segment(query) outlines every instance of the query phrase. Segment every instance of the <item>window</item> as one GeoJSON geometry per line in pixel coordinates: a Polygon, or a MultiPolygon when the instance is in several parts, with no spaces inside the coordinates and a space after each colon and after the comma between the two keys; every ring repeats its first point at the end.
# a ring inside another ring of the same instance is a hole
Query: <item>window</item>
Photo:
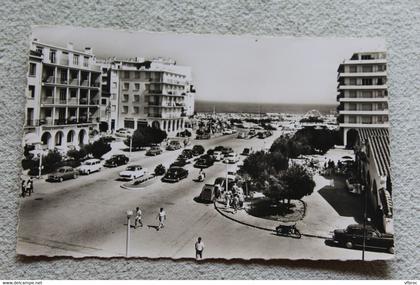
{"type": "Polygon", "coordinates": [[[123,106],[122,114],[123,112],[123,114],[127,114],[128,112],[128,106],[123,106]]]}
{"type": "Polygon", "coordinates": [[[106,98],[102,98],[101,101],[101,105],[107,105],[107,99],[106,98]]]}
{"type": "Polygon", "coordinates": [[[128,79],[131,77],[129,76],[129,74],[130,76],[129,71],[124,71],[123,74],[123,78],[128,79]]]}
{"type": "Polygon", "coordinates": [[[138,95],[134,95],[134,99],[133,102],[139,102],[140,100],[140,96],[138,95]]]}
{"type": "Polygon", "coordinates": [[[29,96],[30,98],[34,98],[35,96],[35,86],[31,85],[28,86],[29,90],[29,96]]]}
{"type": "Polygon", "coordinates": [[[76,98],[77,96],[77,90],[75,89],[70,89],[70,97],[72,98],[76,98]]]}
{"type": "Polygon", "coordinates": [[[111,108],[111,109],[114,113],[116,110],[116,105],[112,105],[111,108]]]}
{"type": "Polygon", "coordinates": [[[35,76],[36,74],[36,64],[34,63],[30,63],[29,68],[29,76],[35,76]]]}
{"type": "Polygon", "coordinates": [[[123,90],[128,90],[129,88],[129,83],[123,83],[123,90]]]}
{"type": "Polygon", "coordinates": [[[86,57],[85,55],[83,65],[84,67],[88,67],[89,63],[89,57],[86,57]]]}
{"type": "Polygon", "coordinates": [[[135,78],[138,79],[140,78],[140,72],[135,72],[134,75],[135,73],[135,78]]]}
{"type": "MultiPolygon", "coordinates": [[[[135,83],[134,86],[134,90],[139,90],[140,88],[140,84],[139,83],[135,83]]],[[[137,73],[136,72],[136,74],[137,74],[137,73]]]]}
{"type": "Polygon", "coordinates": [[[75,65],[79,65],[79,55],[74,55],[73,58],[73,64],[75,65]]]}
{"type": "Polygon", "coordinates": [[[43,52],[43,48],[39,46],[37,46],[36,49],[37,53],[41,54],[42,56],[43,52]]]}
{"type": "Polygon", "coordinates": [[[356,123],[356,117],[354,116],[349,116],[348,119],[348,123],[356,123]]]}
{"type": "Polygon", "coordinates": [[[372,85],[372,79],[370,78],[363,78],[362,81],[362,85],[372,85]]]}
{"type": "Polygon", "coordinates": [[[362,72],[372,72],[373,71],[373,67],[369,65],[365,66],[362,67],[362,72]]]}
{"type": "Polygon", "coordinates": [[[134,114],[138,114],[139,112],[139,107],[135,107],[137,106],[133,107],[133,112],[134,114]]]}
{"type": "Polygon", "coordinates": [[[48,88],[48,89],[45,90],[46,97],[52,97],[53,95],[53,89],[48,88]]]}
{"type": "Polygon", "coordinates": [[[350,90],[349,93],[349,98],[356,98],[357,96],[357,95],[355,90],[350,90]]]}
{"type": "Polygon", "coordinates": [[[354,73],[357,72],[357,66],[353,65],[349,66],[349,71],[350,73],[354,73]]]}
{"type": "Polygon", "coordinates": [[[50,50],[50,53],[49,58],[51,63],[56,63],[56,51],[54,50],[50,50]]]}
{"type": "Polygon", "coordinates": [[[371,55],[361,55],[361,59],[364,60],[369,60],[373,59],[371,55]]]}
{"type": "Polygon", "coordinates": [[[129,95],[127,94],[123,94],[122,102],[128,102],[129,98],[129,95]]]}
{"type": "Polygon", "coordinates": [[[113,88],[117,88],[117,83],[115,82],[113,82],[112,85],[113,88]]]}

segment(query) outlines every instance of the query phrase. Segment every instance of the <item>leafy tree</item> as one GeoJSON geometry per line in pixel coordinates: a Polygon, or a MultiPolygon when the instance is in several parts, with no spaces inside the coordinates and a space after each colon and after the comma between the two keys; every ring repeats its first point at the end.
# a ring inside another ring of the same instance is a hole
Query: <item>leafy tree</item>
{"type": "Polygon", "coordinates": [[[205,151],[204,147],[201,145],[194,145],[192,149],[193,153],[196,155],[200,155],[204,153],[205,151]]]}
{"type": "Polygon", "coordinates": [[[53,171],[60,166],[60,164],[62,161],[62,156],[58,150],[51,150],[46,154],[48,155],[43,156],[42,160],[42,164],[44,168],[44,171],[48,173],[49,172],[53,171]]]}
{"type": "Polygon", "coordinates": [[[287,169],[288,165],[288,158],[280,152],[267,153],[263,151],[259,151],[253,153],[246,158],[243,165],[239,171],[241,175],[245,174],[249,175],[251,179],[257,182],[263,183],[271,175],[277,174],[280,171],[287,169]]]}
{"type": "Polygon", "coordinates": [[[72,149],[67,152],[67,156],[68,156],[77,161],[79,161],[86,157],[87,153],[85,149],[86,148],[80,148],[80,150],[72,149]]]}
{"type": "Polygon", "coordinates": [[[157,128],[154,128],[147,126],[136,129],[133,134],[132,138],[128,138],[123,142],[128,146],[130,146],[130,140],[132,140],[132,148],[137,149],[142,148],[148,146],[152,144],[158,144],[162,142],[163,140],[167,138],[167,133],[157,128]]]}
{"type": "Polygon", "coordinates": [[[111,147],[109,143],[102,139],[99,139],[91,144],[90,152],[93,156],[95,158],[99,159],[105,154],[111,150],[111,147]]]}

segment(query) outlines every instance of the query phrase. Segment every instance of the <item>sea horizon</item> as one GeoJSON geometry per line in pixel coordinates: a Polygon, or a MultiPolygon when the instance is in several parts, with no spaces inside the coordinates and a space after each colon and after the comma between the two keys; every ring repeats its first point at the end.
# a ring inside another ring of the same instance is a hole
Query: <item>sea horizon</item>
{"type": "Polygon", "coordinates": [[[337,105],[331,104],[309,104],[287,103],[268,103],[246,102],[238,102],[216,101],[210,101],[196,100],[195,105],[195,111],[199,113],[211,113],[214,111],[217,113],[282,113],[303,114],[309,111],[314,110],[318,110],[322,114],[328,114],[336,110],[337,105]]]}

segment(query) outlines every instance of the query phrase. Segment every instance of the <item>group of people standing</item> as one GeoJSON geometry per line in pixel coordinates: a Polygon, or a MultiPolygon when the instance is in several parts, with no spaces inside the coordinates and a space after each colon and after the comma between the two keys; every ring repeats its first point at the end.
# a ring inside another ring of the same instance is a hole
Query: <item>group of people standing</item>
{"type": "Polygon", "coordinates": [[[242,188],[238,187],[235,183],[232,187],[232,189],[228,189],[222,193],[221,197],[224,201],[227,209],[232,208],[234,213],[235,213],[240,209],[243,207],[244,200],[244,196],[242,188]]]}
{"type": "Polygon", "coordinates": [[[34,193],[33,182],[33,178],[31,177],[30,176],[28,180],[22,179],[21,196],[21,197],[30,196],[31,196],[32,193],[34,193]]]}
{"type": "MultiPolygon", "coordinates": [[[[196,258],[197,260],[202,259],[203,255],[204,248],[204,244],[201,237],[197,237],[199,238],[195,244],[196,258]]],[[[138,226],[143,227],[143,221],[142,223],[143,214],[142,209],[141,211],[140,207],[136,207],[135,213],[134,224],[134,228],[137,228],[138,226]]],[[[155,217],[158,219],[159,223],[157,227],[156,228],[158,232],[160,229],[164,228],[166,219],[166,213],[164,209],[160,208],[158,215],[155,217]]]]}

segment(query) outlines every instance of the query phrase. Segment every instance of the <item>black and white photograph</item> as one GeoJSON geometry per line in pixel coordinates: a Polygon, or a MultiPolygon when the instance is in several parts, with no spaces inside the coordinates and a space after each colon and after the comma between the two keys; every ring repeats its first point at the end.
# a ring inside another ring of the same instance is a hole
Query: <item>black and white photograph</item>
{"type": "Polygon", "coordinates": [[[390,166],[387,55],[385,40],[381,38],[274,37],[138,32],[58,26],[34,26],[28,45],[28,66],[25,110],[19,220],[17,236],[17,253],[24,256],[111,257],[213,259],[237,259],[386,260],[394,257],[393,205],[390,166]]]}

